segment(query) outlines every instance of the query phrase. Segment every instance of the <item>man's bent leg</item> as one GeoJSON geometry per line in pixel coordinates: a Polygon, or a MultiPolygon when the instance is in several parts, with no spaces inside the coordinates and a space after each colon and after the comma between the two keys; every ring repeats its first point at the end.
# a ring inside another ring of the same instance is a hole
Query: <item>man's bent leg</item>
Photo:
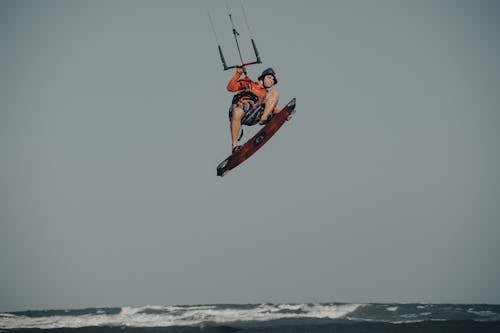
{"type": "Polygon", "coordinates": [[[277,105],[278,104],[279,96],[279,92],[276,90],[272,90],[267,93],[265,99],[264,98],[265,107],[263,113],[261,117],[261,123],[266,121],[268,117],[277,105]]]}
{"type": "Polygon", "coordinates": [[[231,125],[231,130],[232,148],[236,147],[238,144],[238,140],[239,134],[241,127],[241,121],[244,114],[244,113],[243,109],[237,107],[233,109],[232,113],[232,117],[230,127],[231,125]]]}

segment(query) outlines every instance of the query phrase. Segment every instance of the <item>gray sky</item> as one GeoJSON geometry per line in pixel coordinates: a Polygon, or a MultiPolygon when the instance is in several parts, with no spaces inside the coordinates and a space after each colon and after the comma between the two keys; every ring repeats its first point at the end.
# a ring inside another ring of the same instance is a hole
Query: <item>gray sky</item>
{"type": "MultiPolygon", "coordinates": [[[[500,180],[499,1],[438,0],[247,1],[246,10],[264,65],[248,68],[253,78],[270,65],[277,71],[282,105],[296,96],[298,113],[262,150],[224,178],[216,177],[216,166],[230,151],[227,108],[232,96],[224,90],[232,72],[223,72],[206,13],[210,10],[229,64],[237,63],[236,53],[224,1],[3,1],[0,9],[0,311],[98,306],[223,303],[290,302],[473,302],[500,303],[500,242],[500,180]]],[[[238,0],[231,2],[246,59],[253,58],[238,0]]]]}

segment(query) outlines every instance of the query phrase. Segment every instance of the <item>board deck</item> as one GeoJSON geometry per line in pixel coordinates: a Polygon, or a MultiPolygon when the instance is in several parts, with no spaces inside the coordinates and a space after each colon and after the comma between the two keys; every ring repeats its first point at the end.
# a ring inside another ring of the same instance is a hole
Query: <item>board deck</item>
{"type": "Polygon", "coordinates": [[[276,133],[291,114],[295,113],[296,100],[294,97],[279,113],[275,114],[273,118],[252,137],[244,144],[242,145],[240,149],[221,162],[217,167],[217,175],[222,177],[229,171],[233,169],[242,163],[255,153],[259,149],[276,133]]]}

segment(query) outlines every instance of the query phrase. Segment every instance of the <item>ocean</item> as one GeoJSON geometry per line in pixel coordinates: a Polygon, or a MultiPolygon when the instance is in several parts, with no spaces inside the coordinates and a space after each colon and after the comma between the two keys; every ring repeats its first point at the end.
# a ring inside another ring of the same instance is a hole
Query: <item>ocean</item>
{"type": "Polygon", "coordinates": [[[342,333],[361,332],[365,333],[418,332],[432,333],[437,332],[471,333],[490,332],[500,333],[500,305],[470,304],[360,304],[334,303],[307,304],[232,304],[161,306],[130,306],[111,308],[100,308],[28,311],[0,313],[0,332],[79,332],[84,333],[117,332],[140,332],[144,333],[163,332],[173,333],[182,332],[228,333],[233,332],[284,332],[288,333],[303,332],[321,333],[326,332],[338,332],[342,333]]]}

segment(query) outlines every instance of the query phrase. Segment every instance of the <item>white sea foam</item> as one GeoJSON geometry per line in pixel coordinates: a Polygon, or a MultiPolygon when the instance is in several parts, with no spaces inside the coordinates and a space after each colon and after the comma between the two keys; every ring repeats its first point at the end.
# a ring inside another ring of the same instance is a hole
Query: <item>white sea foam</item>
{"type": "Polygon", "coordinates": [[[470,308],[466,311],[472,314],[474,314],[483,317],[493,317],[498,316],[497,314],[491,311],[487,310],[475,310],[474,308],[470,308]]]}
{"type": "Polygon", "coordinates": [[[355,304],[333,304],[329,305],[321,304],[260,304],[262,305],[228,307],[212,305],[202,306],[165,306],[123,307],[118,314],[106,314],[101,311],[95,314],[89,314],[77,316],[49,316],[35,317],[8,315],[0,316],[0,329],[31,328],[51,329],[58,328],[75,328],[96,326],[158,327],[202,325],[206,323],[220,323],[266,321],[290,318],[328,318],[333,319],[340,318],[357,309],[361,305],[355,304]]]}

